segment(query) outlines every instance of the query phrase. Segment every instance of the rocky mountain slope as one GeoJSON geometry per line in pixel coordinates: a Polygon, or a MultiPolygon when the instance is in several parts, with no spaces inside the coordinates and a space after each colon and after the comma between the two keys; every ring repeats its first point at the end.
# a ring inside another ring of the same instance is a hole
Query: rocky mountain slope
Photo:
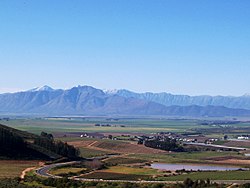
{"type": "Polygon", "coordinates": [[[48,86],[43,87],[21,92],[2,94],[0,96],[0,113],[5,114],[11,113],[24,114],[53,115],[127,115],[131,116],[144,115],[182,116],[192,116],[196,117],[205,116],[246,116],[250,115],[250,110],[244,109],[237,109],[236,107],[246,107],[250,99],[246,97],[245,101],[242,99],[237,101],[235,97],[219,97],[215,98],[207,96],[202,97],[178,96],[165,93],[156,94],[150,93],[139,94],[124,90],[120,90],[111,93],[100,90],[90,86],[80,86],[65,90],[60,89],[56,90],[53,89],[48,86]],[[225,106],[232,106],[235,104],[234,109],[225,106]]]}
{"type": "Polygon", "coordinates": [[[164,93],[153,93],[149,92],[143,93],[137,93],[122,89],[123,90],[118,90],[114,93],[116,94],[123,97],[129,98],[133,97],[134,98],[150,101],[162,104],[166,106],[178,105],[181,106],[197,105],[202,106],[222,106],[230,108],[237,108],[246,109],[250,110],[250,95],[244,95],[239,97],[229,96],[210,96],[206,95],[200,96],[176,95],[175,95],[168,93],[162,92],[164,93]]]}

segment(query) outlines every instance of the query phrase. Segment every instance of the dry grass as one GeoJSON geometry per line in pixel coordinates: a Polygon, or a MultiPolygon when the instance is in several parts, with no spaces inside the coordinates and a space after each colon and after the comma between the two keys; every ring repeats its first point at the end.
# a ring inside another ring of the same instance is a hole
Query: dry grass
{"type": "Polygon", "coordinates": [[[38,161],[18,160],[0,160],[0,179],[3,178],[8,178],[19,177],[22,173],[22,171],[26,169],[26,168],[38,166],[39,164],[39,162],[38,161]]]}

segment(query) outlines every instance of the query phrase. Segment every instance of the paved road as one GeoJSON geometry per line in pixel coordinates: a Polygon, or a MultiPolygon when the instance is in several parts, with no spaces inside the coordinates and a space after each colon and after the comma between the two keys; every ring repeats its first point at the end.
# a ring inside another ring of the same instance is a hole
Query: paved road
{"type": "MultiPolygon", "coordinates": [[[[132,180],[111,180],[95,179],[77,178],[72,177],[68,179],[71,179],[80,181],[103,182],[116,182],[123,183],[127,182],[132,183],[161,183],[172,184],[181,183],[184,181],[148,181],[140,180],[142,181],[132,180]]],[[[48,171],[56,167],[63,166],[67,165],[72,164],[80,163],[80,161],[72,161],[70,162],[60,163],[48,165],[40,168],[36,170],[36,174],[40,176],[54,178],[61,178],[63,177],[53,175],[48,173],[48,171]]],[[[211,180],[211,182],[221,184],[223,183],[228,184],[239,184],[250,183],[250,180],[211,180]]]]}
{"type": "Polygon", "coordinates": [[[61,178],[60,176],[56,176],[48,173],[48,171],[56,167],[69,165],[71,164],[75,164],[81,162],[79,161],[70,161],[72,162],[58,163],[49,165],[43,166],[45,167],[41,167],[37,169],[36,170],[36,174],[37,174],[44,177],[60,178],[61,178]]]}
{"type": "Polygon", "coordinates": [[[249,148],[238,147],[234,147],[219,145],[212,144],[198,143],[185,142],[184,145],[193,145],[202,146],[209,147],[220,148],[225,149],[240,150],[238,151],[243,150],[248,150],[249,148]]]}

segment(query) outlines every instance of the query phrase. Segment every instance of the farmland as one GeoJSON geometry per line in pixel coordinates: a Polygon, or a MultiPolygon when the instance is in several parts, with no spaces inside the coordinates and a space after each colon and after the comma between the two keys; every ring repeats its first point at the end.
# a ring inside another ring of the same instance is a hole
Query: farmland
{"type": "Polygon", "coordinates": [[[186,179],[186,178],[190,178],[194,180],[203,179],[218,180],[249,180],[250,175],[250,171],[228,171],[220,172],[222,171],[217,172],[213,171],[211,172],[196,172],[188,173],[180,175],[168,177],[163,177],[159,178],[159,180],[178,181],[182,181],[186,179]]]}
{"type": "Polygon", "coordinates": [[[100,139],[91,140],[81,139],[77,141],[68,142],[68,144],[70,144],[74,146],[79,148],[92,149],[92,150],[104,152],[112,154],[113,153],[121,153],[125,154],[134,153],[153,153],[151,154],[160,153],[167,153],[166,151],[158,150],[146,147],[142,145],[138,145],[136,142],[120,141],[116,141],[104,139],[100,140],[100,139]]]}
{"type": "Polygon", "coordinates": [[[0,179],[3,178],[9,178],[20,177],[21,174],[24,169],[31,167],[38,167],[39,162],[38,161],[24,160],[0,160],[0,179]]]}
{"type": "MultiPolygon", "coordinates": [[[[79,149],[81,158],[92,158],[99,157],[100,162],[102,167],[97,169],[89,169],[84,173],[85,166],[81,168],[73,166],[51,170],[51,173],[56,175],[63,174],[77,174],[81,177],[85,178],[106,179],[135,180],[166,180],[168,181],[183,180],[189,177],[193,179],[204,179],[208,178],[216,180],[232,180],[236,179],[243,180],[249,176],[249,171],[202,172],[177,172],[165,170],[158,170],[150,168],[150,164],[154,162],[177,164],[185,163],[192,164],[231,165],[241,168],[250,168],[250,158],[244,155],[247,151],[242,152],[238,151],[219,151],[215,149],[198,149],[191,152],[171,152],[153,148],[147,147],[143,144],[138,144],[139,138],[145,137],[154,138],[160,135],[160,131],[169,136],[174,136],[181,139],[196,139],[203,142],[211,138],[219,139],[215,143],[222,145],[250,147],[246,141],[244,143],[227,140],[221,140],[226,133],[230,138],[235,138],[240,134],[248,131],[249,122],[239,122],[232,125],[230,124],[226,126],[219,124],[207,124],[202,120],[198,120],[150,118],[143,118],[139,119],[129,118],[112,119],[108,118],[87,118],[29,118],[17,119],[13,118],[7,121],[1,122],[14,128],[34,133],[38,135],[42,132],[52,133],[56,141],[62,141],[79,149]]],[[[16,175],[6,177],[11,177],[18,176],[22,170],[20,165],[20,170],[16,170],[16,175]]],[[[27,164],[27,168],[34,165],[27,164]]]]}
{"type": "Polygon", "coordinates": [[[4,121],[3,123],[14,128],[38,134],[42,131],[45,131],[50,133],[63,132],[90,132],[113,133],[119,132],[128,133],[154,133],[164,131],[168,131],[183,132],[192,128],[199,128],[200,126],[197,120],[180,120],[156,119],[122,119],[115,121],[108,120],[104,118],[79,118],[75,119],[59,118],[50,118],[34,119],[11,119],[8,121],[4,121]],[[109,127],[95,126],[95,124],[101,124],[109,124],[114,126],[109,127]]]}
{"type": "Polygon", "coordinates": [[[87,178],[93,178],[112,179],[119,179],[128,180],[132,180],[149,179],[147,178],[154,176],[152,175],[162,174],[156,170],[152,169],[139,168],[131,167],[119,166],[115,166],[104,170],[94,171],[96,172],[92,173],[87,175],[83,175],[82,177],[87,178]]]}
{"type": "MultiPolygon", "coordinates": [[[[211,124],[204,124],[204,120],[200,119],[175,119],[153,118],[122,118],[118,119],[107,118],[86,117],[82,118],[11,118],[7,121],[2,120],[1,123],[15,128],[33,133],[38,134],[43,131],[54,134],[61,133],[68,133],[87,132],[92,133],[96,132],[101,133],[112,134],[119,133],[142,134],[148,134],[160,132],[174,132],[178,133],[193,132],[199,132],[208,135],[212,137],[221,137],[225,134],[232,136],[240,134],[246,134],[250,133],[250,125],[249,121],[242,122],[240,121],[236,123],[224,127],[223,120],[219,120],[223,122],[217,125],[211,124]],[[98,124],[103,125],[109,125],[107,126],[94,126],[98,124]]],[[[213,119],[205,121],[213,122],[213,119]]]]}
{"type": "Polygon", "coordinates": [[[50,171],[51,174],[56,175],[64,174],[71,173],[77,173],[83,170],[86,170],[86,168],[73,168],[67,167],[69,168],[64,168],[54,169],[50,171]]]}
{"type": "Polygon", "coordinates": [[[110,153],[108,152],[103,151],[99,150],[93,149],[81,147],[80,148],[81,157],[88,158],[102,156],[108,154],[110,153]]]}
{"type": "MultiPolygon", "coordinates": [[[[184,153],[175,153],[166,155],[160,154],[154,155],[156,154],[131,154],[127,157],[138,158],[149,161],[171,163],[204,163],[206,164],[211,163],[209,164],[218,163],[222,164],[224,159],[223,157],[227,156],[225,157],[231,156],[232,159],[241,157],[244,158],[244,156],[242,155],[240,155],[236,152],[226,152],[222,153],[220,152],[206,151],[208,152],[204,152],[184,153]],[[219,158],[221,159],[221,162],[215,160],[219,158]]],[[[245,165],[248,165],[248,160],[245,160],[245,165]]],[[[233,160],[230,164],[234,164],[233,160]]],[[[229,163],[225,163],[223,164],[227,164],[229,163]]],[[[238,164],[241,165],[243,164],[238,164]]]]}

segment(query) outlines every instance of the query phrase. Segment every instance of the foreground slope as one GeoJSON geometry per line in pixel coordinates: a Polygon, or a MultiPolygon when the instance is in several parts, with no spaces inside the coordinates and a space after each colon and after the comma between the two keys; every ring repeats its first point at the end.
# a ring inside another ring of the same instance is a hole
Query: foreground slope
{"type": "Polygon", "coordinates": [[[65,143],[58,141],[54,141],[52,135],[47,135],[49,134],[44,133],[40,136],[32,134],[27,132],[14,129],[4,125],[0,125],[0,158],[15,159],[55,159],[63,157],[76,158],[78,154],[78,151],[74,147],[70,146],[65,143]]]}

